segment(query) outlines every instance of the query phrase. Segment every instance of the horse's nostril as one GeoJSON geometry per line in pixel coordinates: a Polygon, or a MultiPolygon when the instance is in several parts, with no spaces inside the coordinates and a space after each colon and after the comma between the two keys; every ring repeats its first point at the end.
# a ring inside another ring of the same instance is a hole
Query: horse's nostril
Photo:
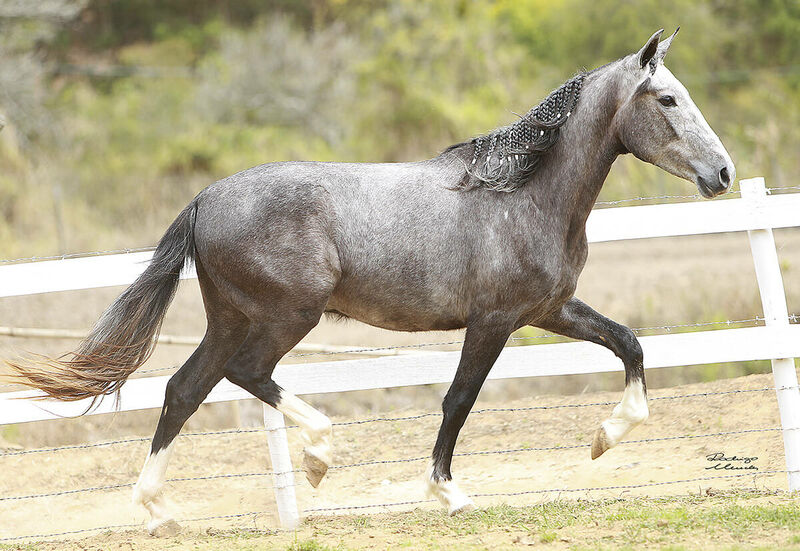
{"type": "Polygon", "coordinates": [[[730,175],[728,171],[727,167],[724,167],[720,170],[719,175],[719,180],[722,185],[726,187],[730,184],[730,175]]]}

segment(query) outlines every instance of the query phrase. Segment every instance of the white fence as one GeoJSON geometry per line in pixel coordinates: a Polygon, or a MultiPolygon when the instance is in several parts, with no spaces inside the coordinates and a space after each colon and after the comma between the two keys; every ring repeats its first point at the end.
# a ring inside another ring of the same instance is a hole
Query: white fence
{"type": "MultiPolygon", "coordinates": [[[[800,396],[793,358],[800,356],[800,325],[790,324],[772,229],[800,226],[800,194],[767,195],[763,178],[741,181],[742,198],[719,201],[614,208],[592,211],[586,230],[590,242],[742,231],[748,231],[767,326],[640,337],[647,369],[735,361],[772,360],[785,447],[789,489],[800,490],[800,396]]],[[[288,367],[278,365],[273,378],[282,386],[299,395],[419,385],[451,382],[458,362],[459,352],[431,352],[422,354],[314,363],[288,367]]],[[[142,272],[153,252],[131,253],[0,265],[0,297],[128,284],[142,272]]],[[[583,342],[511,347],[504,349],[490,375],[490,379],[593,373],[623,370],[620,361],[603,347],[583,342]]],[[[299,517],[294,491],[293,473],[283,415],[265,406],[264,419],[273,466],[274,486],[282,526],[294,527],[299,517]]],[[[52,419],[80,414],[87,408],[88,402],[69,403],[34,400],[36,391],[0,393],[0,425],[52,419]]],[[[160,408],[168,376],[132,379],[123,386],[119,405],[107,399],[88,414],[160,408]]],[[[205,403],[249,399],[251,394],[223,380],[210,393],[205,403]]]]}

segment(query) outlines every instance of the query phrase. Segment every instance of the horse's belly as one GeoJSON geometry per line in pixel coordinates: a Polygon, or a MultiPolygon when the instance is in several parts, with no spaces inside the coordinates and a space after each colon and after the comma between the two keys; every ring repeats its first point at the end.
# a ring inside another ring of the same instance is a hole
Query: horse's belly
{"type": "Polygon", "coordinates": [[[359,282],[351,281],[337,286],[326,307],[326,311],[339,314],[381,328],[400,331],[415,331],[446,330],[462,328],[466,326],[466,316],[460,312],[454,295],[437,296],[419,288],[413,289],[395,285],[385,282],[359,282]]]}

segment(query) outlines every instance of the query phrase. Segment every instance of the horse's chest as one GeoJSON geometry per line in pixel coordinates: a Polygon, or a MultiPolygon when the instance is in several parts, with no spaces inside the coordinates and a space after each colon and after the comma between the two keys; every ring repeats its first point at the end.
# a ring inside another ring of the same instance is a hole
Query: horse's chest
{"type": "Polygon", "coordinates": [[[522,257],[515,263],[509,263],[510,268],[501,279],[505,279],[504,286],[515,291],[506,293],[509,299],[516,302],[516,306],[528,311],[549,311],[569,300],[574,294],[578,279],[586,260],[586,249],[579,242],[572,248],[551,247],[547,252],[522,257]]]}
{"type": "Polygon", "coordinates": [[[557,267],[534,271],[536,276],[529,281],[527,300],[528,305],[539,305],[546,308],[551,305],[566,302],[574,293],[576,288],[578,272],[573,265],[564,264],[557,267]]]}

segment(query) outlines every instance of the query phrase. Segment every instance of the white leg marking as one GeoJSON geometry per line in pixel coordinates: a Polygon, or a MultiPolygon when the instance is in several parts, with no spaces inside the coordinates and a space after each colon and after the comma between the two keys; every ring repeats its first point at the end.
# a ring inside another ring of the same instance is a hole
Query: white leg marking
{"type": "Polygon", "coordinates": [[[286,391],[282,391],[280,399],[277,405],[277,409],[298,424],[301,428],[301,437],[306,445],[304,449],[304,462],[307,478],[313,487],[317,487],[332,463],[331,452],[332,424],[329,418],[300,399],[286,391]]]}
{"type": "Polygon", "coordinates": [[[148,531],[153,535],[159,527],[170,523],[175,524],[166,500],[162,492],[166,469],[173,449],[174,441],[166,447],[153,454],[148,455],[133,492],[133,502],[145,507],[152,517],[148,525],[148,531]]]}
{"type": "Polygon", "coordinates": [[[635,381],[626,387],[621,401],[614,409],[610,418],[603,422],[596,434],[592,447],[592,459],[596,458],[608,449],[619,443],[633,428],[646,420],[649,414],[645,393],[641,381],[635,381]]]}
{"type": "Polygon", "coordinates": [[[436,497],[448,510],[449,515],[454,515],[458,513],[472,511],[474,508],[474,502],[458,488],[457,484],[453,481],[435,481],[433,478],[433,465],[431,464],[428,468],[425,475],[426,489],[426,493],[430,496],[436,497]]]}

